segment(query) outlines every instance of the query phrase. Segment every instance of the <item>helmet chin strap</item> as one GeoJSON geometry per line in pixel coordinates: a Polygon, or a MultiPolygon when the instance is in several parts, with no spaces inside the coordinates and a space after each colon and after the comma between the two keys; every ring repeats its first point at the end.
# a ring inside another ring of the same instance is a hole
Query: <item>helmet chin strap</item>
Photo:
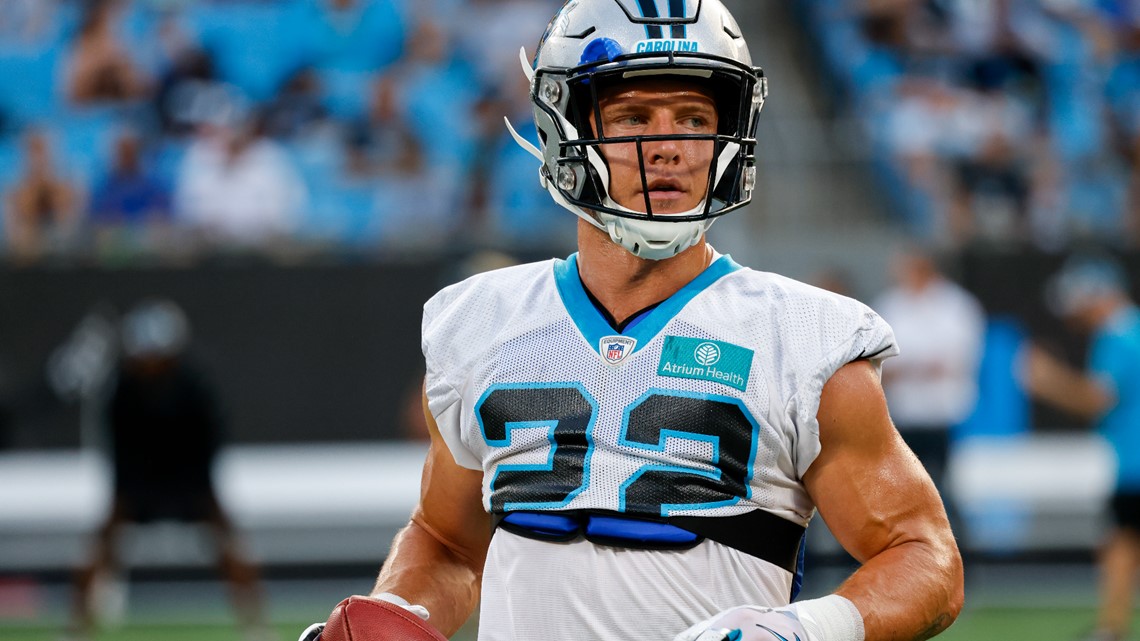
{"type": "MultiPolygon", "coordinates": [[[[601,211],[593,213],[599,221],[594,224],[608,233],[612,242],[619,245],[637,257],[655,260],[659,260],[671,257],[698,243],[701,238],[715,219],[680,221],[673,222],[665,219],[652,220],[629,218],[601,211]]],[[[606,207],[634,214],[645,214],[620,205],[607,194],[603,202],[606,207]]],[[[682,216],[689,216],[701,213],[707,200],[703,199],[697,206],[687,211],[667,215],[682,216]]]]}
{"type": "MultiPolygon", "coordinates": [[[[603,212],[595,212],[598,221],[592,223],[607,232],[611,240],[637,257],[652,260],[660,260],[672,257],[697,244],[711,225],[715,222],[715,218],[691,221],[678,221],[634,219],[603,212]]],[[[692,210],[679,215],[697,213],[703,208],[703,204],[692,210]]]]}

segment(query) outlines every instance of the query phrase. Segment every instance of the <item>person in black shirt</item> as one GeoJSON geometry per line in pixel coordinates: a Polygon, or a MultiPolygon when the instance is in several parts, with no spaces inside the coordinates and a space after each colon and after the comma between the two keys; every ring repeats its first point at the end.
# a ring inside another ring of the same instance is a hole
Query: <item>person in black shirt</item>
{"type": "Polygon", "coordinates": [[[121,565],[116,550],[124,524],[171,520],[207,525],[217,545],[219,567],[230,584],[240,620],[253,637],[264,638],[257,570],[241,553],[235,529],[219,501],[211,477],[212,466],[221,443],[221,419],[218,404],[209,381],[196,370],[184,356],[189,337],[189,325],[180,307],[169,301],[147,301],[135,307],[124,317],[122,331],[123,357],[105,415],[114,472],[114,497],[110,511],[98,531],[90,563],[79,571],[76,581],[73,627],[76,636],[87,637],[94,626],[91,596],[97,578],[121,565]]]}

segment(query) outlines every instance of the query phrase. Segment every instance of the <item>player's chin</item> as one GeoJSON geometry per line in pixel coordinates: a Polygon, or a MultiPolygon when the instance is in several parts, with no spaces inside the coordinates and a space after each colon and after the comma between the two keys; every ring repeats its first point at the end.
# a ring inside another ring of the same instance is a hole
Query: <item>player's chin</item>
{"type": "MultiPolygon", "coordinates": [[[[700,204],[699,199],[695,199],[688,193],[658,198],[650,197],[650,205],[653,216],[664,216],[688,213],[700,204]]],[[[638,202],[638,206],[630,208],[636,211],[644,213],[646,208],[643,196],[639,193],[636,198],[638,202]]]]}
{"type": "Polygon", "coordinates": [[[664,216],[685,214],[690,212],[700,204],[700,202],[687,199],[683,201],[675,200],[650,200],[654,216],[660,215],[664,216]]]}

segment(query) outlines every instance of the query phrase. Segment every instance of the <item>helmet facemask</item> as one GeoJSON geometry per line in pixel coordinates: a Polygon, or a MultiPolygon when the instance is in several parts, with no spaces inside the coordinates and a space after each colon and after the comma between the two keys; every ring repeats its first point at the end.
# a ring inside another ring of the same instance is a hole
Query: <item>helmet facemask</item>
{"type": "Polygon", "coordinates": [[[533,99],[536,106],[561,133],[556,150],[547,149],[555,152],[555,169],[547,177],[565,200],[572,205],[593,212],[637,220],[667,222],[689,222],[710,220],[747,204],[755,184],[755,119],[751,118],[751,103],[756,87],[762,86],[750,69],[738,73],[684,65],[681,56],[698,54],[670,54],[667,59],[630,66],[624,63],[663,57],[658,54],[635,54],[619,57],[606,64],[588,64],[563,72],[540,69],[535,75],[533,99]],[[604,86],[620,86],[623,81],[654,76],[686,79],[712,90],[719,118],[717,133],[615,136],[607,135],[602,123],[600,97],[604,86]],[[701,204],[686,212],[655,212],[649,196],[649,177],[646,167],[646,145],[668,141],[683,142],[706,141],[713,147],[701,204]],[[636,210],[617,204],[610,194],[611,169],[602,145],[634,144],[637,154],[644,201],[636,210]],[[569,93],[569,104],[561,104],[561,91],[569,93]]]}
{"type": "Polygon", "coordinates": [[[634,20],[629,27],[618,27],[630,13],[615,23],[591,12],[609,6],[602,1],[581,9],[588,24],[599,25],[576,33],[574,17],[563,12],[552,21],[553,38],[541,42],[533,67],[522,53],[523,68],[531,82],[531,97],[542,150],[514,135],[517,141],[543,162],[539,180],[556,202],[609,234],[612,240],[638,256],[654,259],[668,258],[697,243],[716,218],[749,203],[756,183],[755,136],[758,115],[768,91],[762,70],[753,67],[728,13],[721,14],[706,0],[704,10],[696,9],[702,28],[694,17],[683,21],[698,40],[687,41],[702,50],[625,53],[651,41],[634,42],[638,29],[648,33],[658,21],[634,20]],[[689,80],[708,89],[716,104],[718,127],[715,133],[671,133],[667,135],[607,136],[602,125],[600,95],[604,86],[620,87],[634,79],[655,76],[689,80]],[[646,147],[666,141],[692,145],[694,141],[705,141],[713,147],[701,201],[687,212],[653,211],[646,162],[646,147]],[[611,196],[611,168],[602,145],[634,145],[644,202],[622,206],[611,196]],[[626,44],[602,36],[597,30],[610,30],[626,44]]]}

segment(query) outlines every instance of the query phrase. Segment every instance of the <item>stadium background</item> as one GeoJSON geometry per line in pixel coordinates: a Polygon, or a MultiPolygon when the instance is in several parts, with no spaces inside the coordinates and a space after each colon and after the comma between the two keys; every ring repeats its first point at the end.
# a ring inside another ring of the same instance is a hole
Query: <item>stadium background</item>
{"type": "MultiPolygon", "coordinates": [[[[348,594],[365,591],[414,498],[424,449],[417,421],[420,305],[437,288],[483,268],[572,252],[573,220],[538,189],[533,160],[508,140],[502,115],[533,138],[517,50],[534,48],[555,0],[0,0],[0,173],[4,218],[0,243],[0,639],[55,639],[65,621],[71,571],[83,560],[110,491],[98,422],[98,374],[107,363],[105,334],[125,308],[146,297],[168,297],[182,305],[194,326],[194,355],[224,392],[230,440],[216,471],[219,485],[265,575],[271,613],[285,640],[348,594]],[[225,176],[200,149],[206,139],[255,129],[248,167],[225,176]],[[46,173],[54,201],[28,205],[26,185],[46,173]]],[[[1019,344],[1030,336],[1080,361],[1084,346],[1047,311],[1042,285],[1068,253],[1092,248],[1117,254],[1136,277],[1140,134],[1140,6],[1126,0],[728,0],[773,88],[759,128],[760,182],[754,204],[713,227],[714,245],[744,264],[839,288],[867,302],[887,286],[890,251],[911,239],[937,248],[949,273],[983,301],[989,325],[978,408],[957,434],[950,488],[968,526],[968,609],[947,639],[1069,639],[1091,626],[1095,592],[1092,565],[1110,476],[1104,446],[1075,421],[1026,400],[1010,375],[1019,344]]],[[[196,528],[160,524],[132,529],[123,547],[131,569],[105,589],[106,638],[239,638],[196,528]]],[[[852,567],[817,523],[807,591],[824,593],[852,567]]]]}

